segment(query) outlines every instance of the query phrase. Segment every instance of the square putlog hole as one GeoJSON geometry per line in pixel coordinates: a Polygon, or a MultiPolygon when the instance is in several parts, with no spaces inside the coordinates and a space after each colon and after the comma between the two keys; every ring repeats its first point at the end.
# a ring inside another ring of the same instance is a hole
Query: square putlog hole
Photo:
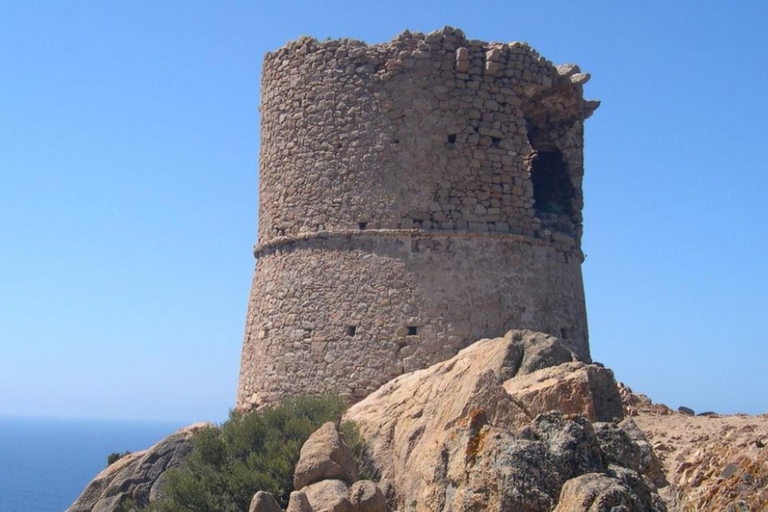
{"type": "Polygon", "coordinates": [[[412,336],[418,335],[418,326],[408,326],[407,329],[407,335],[412,336]]]}
{"type": "Polygon", "coordinates": [[[356,326],[347,326],[346,329],[346,334],[349,336],[355,336],[356,332],[356,326]]]}

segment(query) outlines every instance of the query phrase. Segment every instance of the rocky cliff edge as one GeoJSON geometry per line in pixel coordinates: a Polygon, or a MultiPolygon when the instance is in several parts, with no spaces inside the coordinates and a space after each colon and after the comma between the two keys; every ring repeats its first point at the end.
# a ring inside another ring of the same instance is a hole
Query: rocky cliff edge
{"type": "MultiPolygon", "coordinates": [[[[612,372],[598,364],[580,363],[558,338],[529,331],[511,331],[502,338],[480,340],[447,361],[396,378],[351,408],[344,418],[356,422],[368,447],[368,472],[375,474],[375,481],[360,481],[346,442],[331,422],[320,429],[303,446],[287,511],[318,512],[452,511],[593,512],[612,511],[765,510],[768,505],[768,416],[722,416],[711,413],[697,416],[687,409],[676,412],[616,383],[612,372]]],[[[196,424],[173,434],[145,452],[133,453],[112,464],[95,478],[68,511],[125,511],[158,499],[165,469],[178,465],[191,450],[191,435],[204,424],[196,424]]],[[[279,512],[280,506],[265,492],[256,493],[249,512],[279,512]]]]}

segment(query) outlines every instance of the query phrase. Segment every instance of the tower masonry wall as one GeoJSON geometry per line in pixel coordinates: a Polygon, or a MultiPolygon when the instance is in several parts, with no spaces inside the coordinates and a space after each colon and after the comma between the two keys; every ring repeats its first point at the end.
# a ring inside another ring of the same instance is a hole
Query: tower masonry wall
{"type": "Polygon", "coordinates": [[[447,27],[427,35],[405,32],[387,44],[371,45],[349,40],[319,41],[305,37],[265,57],[262,79],[259,231],[255,253],[257,260],[248,311],[238,394],[238,408],[249,408],[273,401],[286,394],[336,392],[358,400],[396,376],[446,359],[476,339],[500,335],[510,328],[530,328],[563,337],[579,358],[589,360],[586,314],[581,273],[583,121],[598,105],[582,99],[582,85],[589,77],[573,65],[554,66],[525,44],[468,41],[461,31],[447,27]]]}

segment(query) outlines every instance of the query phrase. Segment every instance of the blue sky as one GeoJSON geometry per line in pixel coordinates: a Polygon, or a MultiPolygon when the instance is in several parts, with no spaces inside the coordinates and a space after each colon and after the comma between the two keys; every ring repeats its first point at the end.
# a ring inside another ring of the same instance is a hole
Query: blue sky
{"type": "Polygon", "coordinates": [[[768,147],[766,84],[768,80],[768,3],[711,1],[553,1],[474,4],[470,2],[298,2],[128,1],[0,2],[0,415],[161,419],[180,421],[223,419],[234,400],[256,229],[259,72],[264,53],[302,35],[357,38],[373,43],[389,40],[405,28],[427,32],[445,25],[460,27],[473,39],[528,42],[554,63],[575,62],[592,75],[585,96],[604,102],[586,126],[584,271],[593,356],[634,389],[670,406],[687,405],[699,411],[768,412],[768,329],[761,323],[768,309],[768,222],[765,210],[768,174],[761,152],[768,147]]]}

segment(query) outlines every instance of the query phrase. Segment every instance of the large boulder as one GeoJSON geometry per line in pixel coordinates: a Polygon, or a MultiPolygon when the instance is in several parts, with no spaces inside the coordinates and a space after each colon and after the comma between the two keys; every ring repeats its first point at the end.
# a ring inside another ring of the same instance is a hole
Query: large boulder
{"type": "Polygon", "coordinates": [[[289,502],[287,507],[286,512],[313,512],[313,509],[306,494],[302,491],[292,491],[289,497],[289,502]]]}
{"type": "Polygon", "coordinates": [[[292,493],[289,499],[288,512],[388,512],[388,506],[382,490],[373,482],[368,480],[356,481],[358,477],[356,462],[344,438],[334,422],[327,422],[311,435],[302,447],[299,461],[295,470],[294,478],[295,488],[300,491],[292,493]]]}
{"type": "Polygon", "coordinates": [[[269,493],[265,491],[258,491],[254,496],[250,504],[248,512],[282,512],[282,509],[274,497],[269,493]]]}
{"type": "Polygon", "coordinates": [[[335,422],[327,422],[310,436],[301,448],[300,457],[294,472],[294,488],[300,490],[306,486],[327,479],[336,479],[351,483],[357,480],[358,474],[354,457],[343,435],[338,430],[335,422]]]}
{"type": "Polygon", "coordinates": [[[110,512],[118,510],[130,503],[140,506],[145,506],[161,498],[160,489],[164,480],[165,471],[179,465],[192,451],[191,436],[198,430],[209,425],[205,423],[196,423],[180,430],[162,440],[147,450],[126,455],[107,467],[89,483],[82,493],[67,510],[67,512],[110,512]]]}
{"type": "Polygon", "coordinates": [[[657,495],[651,495],[636,473],[627,470],[623,471],[619,470],[619,474],[589,473],[567,481],[562,489],[557,507],[552,512],[657,512],[666,511],[666,507],[657,495]]]}
{"type": "MultiPolygon", "coordinates": [[[[536,512],[551,511],[558,503],[563,486],[570,480],[589,474],[601,475],[619,485],[626,485],[608,465],[609,458],[602,448],[591,421],[623,419],[621,403],[612,373],[604,368],[578,361],[560,340],[547,335],[525,331],[511,331],[504,338],[477,341],[448,361],[396,378],[350,409],[345,418],[356,422],[367,444],[371,461],[394,489],[398,509],[403,511],[486,510],[536,512]]],[[[631,490],[642,495],[656,495],[652,482],[638,478],[631,490]]],[[[640,448],[632,451],[631,465],[638,466],[640,448]]],[[[621,442],[634,443],[628,435],[621,442]]],[[[616,460],[616,467],[622,469],[622,460],[616,460]]]]}
{"type": "Polygon", "coordinates": [[[435,472],[437,477],[422,489],[416,498],[413,510],[500,510],[531,512],[551,510],[555,505],[562,485],[569,479],[584,473],[604,470],[599,446],[588,421],[581,417],[567,417],[559,413],[541,415],[523,430],[518,432],[485,424],[480,411],[471,413],[465,427],[452,429],[451,436],[443,440],[435,472]]]}
{"type": "Polygon", "coordinates": [[[323,511],[332,512],[358,512],[349,499],[349,485],[344,481],[332,479],[328,479],[314,483],[303,488],[302,491],[306,496],[309,503],[314,512],[319,512],[323,511]]]}
{"type": "Polygon", "coordinates": [[[561,364],[576,361],[576,356],[557,338],[543,333],[517,330],[508,332],[504,338],[512,342],[511,347],[519,361],[516,370],[513,366],[515,376],[525,375],[546,368],[557,366],[561,364]]]}
{"type": "Polygon", "coordinates": [[[354,507],[361,512],[388,512],[388,507],[384,495],[378,486],[374,482],[367,480],[363,480],[354,483],[349,490],[349,498],[354,507]]]}
{"type": "Polygon", "coordinates": [[[529,414],[534,415],[554,410],[570,414],[579,414],[587,417],[592,421],[617,421],[623,419],[623,410],[621,400],[612,371],[596,365],[588,365],[581,362],[572,362],[538,370],[526,375],[519,375],[515,378],[507,380],[504,384],[505,391],[524,404],[529,414]]]}
{"type": "Polygon", "coordinates": [[[622,465],[635,471],[649,478],[656,486],[661,487],[668,485],[660,463],[655,453],[642,432],[632,419],[628,418],[618,424],[614,423],[598,423],[594,424],[596,435],[608,463],[622,465]]]}

